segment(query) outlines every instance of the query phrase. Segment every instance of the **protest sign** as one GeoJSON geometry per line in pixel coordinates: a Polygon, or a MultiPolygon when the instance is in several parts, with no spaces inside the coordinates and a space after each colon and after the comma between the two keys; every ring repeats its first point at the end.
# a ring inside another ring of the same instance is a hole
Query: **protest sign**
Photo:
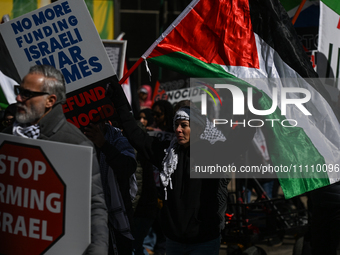
{"type": "Polygon", "coordinates": [[[0,235],[1,244],[0,249],[0,254],[83,254],[90,242],[90,215],[92,147],[81,146],[31,139],[8,135],[0,134],[0,224],[1,228],[0,235]]]}
{"type": "Polygon", "coordinates": [[[196,102],[200,101],[200,97],[202,93],[203,95],[203,91],[196,87],[194,88],[189,87],[189,88],[180,89],[176,90],[166,91],[167,99],[170,103],[174,105],[180,101],[185,100],[191,100],[192,102],[196,102]]]}
{"type": "Polygon", "coordinates": [[[102,40],[104,46],[109,58],[112,65],[119,79],[123,78],[124,70],[124,66],[126,53],[127,41],[125,40],[102,40]]]}
{"type": "Polygon", "coordinates": [[[54,66],[62,72],[65,78],[67,96],[73,98],[75,103],[72,107],[64,107],[64,111],[68,121],[73,123],[76,121],[71,121],[74,117],[77,119],[78,127],[87,125],[96,118],[101,119],[106,118],[102,111],[97,107],[105,105],[112,105],[109,99],[104,97],[99,97],[92,91],[105,91],[107,84],[116,79],[116,74],[112,66],[87,8],[83,0],[74,0],[70,1],[58,1],[5,23],[0,26],[0,32],[14,64],[21,78],[27,74],[29,67],[38,64],[46,64],[54,66]],[[83,117],[79,119],[80,114],[86,115],[86,118],[83,117]],[[95,109],[96,117],[94,113],[93,109],[95,109]],[[86,97],[87,94],[91,96],[86,97]]]}

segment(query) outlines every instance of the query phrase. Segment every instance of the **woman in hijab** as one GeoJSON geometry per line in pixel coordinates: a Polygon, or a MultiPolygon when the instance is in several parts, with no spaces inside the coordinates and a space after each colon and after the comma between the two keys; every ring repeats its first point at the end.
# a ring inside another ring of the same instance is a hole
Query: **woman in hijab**
{"type": "Polygon", "coordinates": [[[146,84],[139,89],[138,94],[140,106],[140,109],[144,109],[148,108],[151,109],[152,103],[152,89],[150,85],[146,85],[146,84]]]}
{"type": "MultiPolygon", "coordinates": [[[[176,135],[171,142],[161,141],[144,133],[135,123],[129,111],[129,105],[120,86],[117,86],[112,98],[123,125],[126,136],[134,148],[161,170],[161,184],[163,188],[163,206],[161,210],[161,222],[164,233],[167,238],[166,245],[166,255],[197,254],[219,255],[220,237],[221,230],[225,224],[223,216],[226,208],[225,193],[221,192],[221,183],[219,178],[191,178],[192,166],[209,165],[216,165],[222,157],[224,164],[230,164],[244,151],[251,142],[254,132],[247,127],[240,125],[233,129],[233,133],[226,142],[218,141],[212,145],[208,140],[199,139],[206,125],[206,117],[201,115],[198,109],[194,107],[183,107],[177,111],[173,119],[173,127],[176,135]],[[203,149],[203,156],[196,154],[197,149],[203,149]],[[195,150],[194,154],[191,150],[195,150]]],[[[226,180],[223,185],[224,190],[227,184],[226,180]]]]}
{"type": "Polygon", "coordinates": [[[147,108],[143,109],[139,112],[139,120],[143,125],[146,128],[152,125],[154,121],[153,115],[153,111],[151,109],[147,108]]]}

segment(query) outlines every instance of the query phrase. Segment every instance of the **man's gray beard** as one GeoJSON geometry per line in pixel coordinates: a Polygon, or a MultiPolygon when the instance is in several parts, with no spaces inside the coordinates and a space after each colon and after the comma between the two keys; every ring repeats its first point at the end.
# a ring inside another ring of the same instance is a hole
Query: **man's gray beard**
{"type": "Polygon", "coordinates": [[[23,124],[32,123],[39,119],[43,116],[44,112],[44,105],[41,105],[42,107],[38,106],[40,105],[36,106],[32,107],[29,109],[24,105],[19,104],[17,105],[25,109],[25,113],[16,113],[16,121],[23,124]]]}

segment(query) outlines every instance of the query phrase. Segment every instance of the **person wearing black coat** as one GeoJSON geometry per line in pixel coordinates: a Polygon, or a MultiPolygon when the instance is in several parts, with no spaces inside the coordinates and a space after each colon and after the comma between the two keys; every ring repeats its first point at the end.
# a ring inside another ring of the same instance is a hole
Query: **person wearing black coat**
{"type": "Polygon", "coordinates": [[[174,118],[175,137],[171,142],[165,141],[160,141],[156,138],[149,136],[138,127],[129,110],[129,106],[122,89],[117,84],[112,95],[112,99],[121,121],[124,132],[132,146],[148,160],[161,170],[161,182],[163,189],[163,206],[161,212],[162,227],[167,240],[166,255],[194,254],[218,254],[220,245],[221,219],[219,213],[220,196],[219,195],[220,179],[196,178],[190,178],[192,163],[197,166],[203,165],[230,164],[248,147],[256,131],[248,127],[239,126],[234,129],[232,134],[226,142],[217,142],[212,145],[209,141],[200,139],[200,133],[204,130],[206,117],[201,116],[197,109],[188,107],[179,109],[174,118]],[[204,157],[196,157],[190,149],[203,148],[204,157]]]}

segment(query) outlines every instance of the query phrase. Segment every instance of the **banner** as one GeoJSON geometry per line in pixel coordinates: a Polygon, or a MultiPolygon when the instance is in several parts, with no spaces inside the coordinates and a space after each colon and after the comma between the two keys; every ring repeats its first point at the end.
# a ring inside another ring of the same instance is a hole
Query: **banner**
{"type": "MultiPolygon", "coordinates": [[[[102,39],[114,39],[114,0],[85,0],[85,2],[93,19],[95,25],[99,34],[102,39]]],[[[51,0],[2,0],[0,4],[0,17],[7,15],[12,19],[13,19],[47,5],[51,3],[51,0]]]]}
{"type": "Polygon", "coordinates": [[[319,60],[317,60],[318,70],[320,77],[326,77],[325,82],[326,84],[340,89],[339,78],[340,47],[340,6],[339,1],[335,0],[324,0],[320,2],[320,14],[319,37],[318,48],[319,54],[325,58],[327,62],[321,64],[319,60]],[[324,71],[318,69],[324,67],[324,71]],[[320,72],[324,74],[320,76],[320,72]]]}
{"type": "Polygon", "coordinates": [[[1,227],[0,238],[1,242],[0,254],[83,254],[90,242],[91,183],[92,147],[52,142],[25,138],[0,133],[0,221],[1,227]]]}
{"type": "Polygon", "coordinates": [[[59,1],[24,15],[5,23],[0,26],[0,33],[4,40],[16,68],[21,78],[25,76],[31,66],[38,64],[45,64],[54,66],[62,72],[65,78],[68,101],[64,106],[64,112],[68,120],[79,128],[86,126],[91,122],[95,122],[105,119],[113,114],[113,105],[105,95],[106,88],[113,79],[117,80],[116,74],[107,55],[106,51],[94,25],[91,17],[83,0],[74,0],[72,1],[59,1]],[[103,105],[110,105],[110,110],[104,112],[103,105]]]}

